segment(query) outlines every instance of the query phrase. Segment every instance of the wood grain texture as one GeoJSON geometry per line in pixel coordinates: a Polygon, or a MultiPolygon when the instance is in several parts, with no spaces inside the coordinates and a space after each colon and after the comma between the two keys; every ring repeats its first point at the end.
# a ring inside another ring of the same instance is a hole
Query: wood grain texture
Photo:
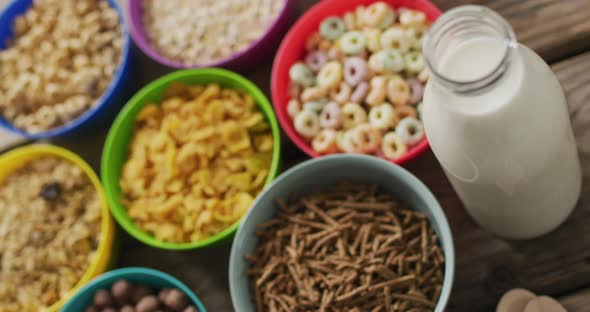
{"type": "Polygon", "coordinates": [[[509,21],[517,34],[519,41],[539,53],[545,60],[552,62],[569,57],[590,49],[590,0],[433,0],[443,11],[459,5],[468,4],[478,4],[487,6],[497,11],[509,21]]]}

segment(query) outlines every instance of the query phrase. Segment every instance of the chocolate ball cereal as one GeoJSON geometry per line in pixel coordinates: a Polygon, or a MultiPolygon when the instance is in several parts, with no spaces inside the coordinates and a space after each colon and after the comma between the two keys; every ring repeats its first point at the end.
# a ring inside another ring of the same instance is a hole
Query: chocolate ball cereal
{"type": "Polygon", "coordinates": [[[15,36],[9,40],[6,50],[0,50],[0,115],[16,127],[33,134],[38,133],[62,126],[75,119],[96,105],[97,101],[109,85],[120,63],[123,41],[118,12],[105,0],[34,0],[31,7],[22,15],[16,17],[13,28],[15,36]]]}
{"type": "MultiPolygon", "coordinates": [[[[45,157],[32,161],[8,175],[0,185],[0,248],[0,312],[34,312],[43,310],[58,301],[76,285],[93,260],[101,234],[101,201],[93,184],[86,174],[77,166],[65,160],[54,157],[45,157]]],[[[101,304],[108,304],[109,298],[95,298],[101,304]]]]}

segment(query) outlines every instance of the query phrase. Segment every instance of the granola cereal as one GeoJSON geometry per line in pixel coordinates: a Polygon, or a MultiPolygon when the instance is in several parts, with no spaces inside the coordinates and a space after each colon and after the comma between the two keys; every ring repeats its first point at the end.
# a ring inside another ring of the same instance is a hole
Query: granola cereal
{"type": "Polygon", "coordinates": [[[65,160],[54,157],[46,157],[32,161],[9,175],[0,185],[0,264],[0,312],[35,312],[40,311],[56,302],[76,285],[92,261],[99,242],[101,218],[101,202],[94,185],[81,168],[65,160]]]}

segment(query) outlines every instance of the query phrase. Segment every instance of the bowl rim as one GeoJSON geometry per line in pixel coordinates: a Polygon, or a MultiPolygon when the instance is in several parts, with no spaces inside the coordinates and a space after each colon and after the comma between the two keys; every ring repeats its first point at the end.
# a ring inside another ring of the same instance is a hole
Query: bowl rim
{"type": "Polygon", "coordinates": [[[110,279],[124,279],[126,276],[140,274],[153,276],[166,281],[172,284],[179,289],[189,297],[197,307],[200,312],[206,312],[206,309],[198,297],[188,286],[178,279],[171,275],[162,271],[144,267],[126,267],[106,272],[98,276],[82,287],[78,291],[63,307],[63,312],[66,312],[77,298],[88,292],[93,291],[93,289],[97,284],[110,279]]]}
{"type": "MultiPolygon", "coordinates": [[[[271,79],[271,95],[273,106],[281,127],[290,139],[299,149],[312,158],[324,157],[327,155],[322,155],[316,152],[311,148],[311,144],[306,142],[294,129],[291,118],[279,108],[287,105],[287,103],[281,103],[279,94],[287,93],[286,89],[279,88],[278,75],[279,69],[292,64],[286,64],[283,60],[286,51],[291,50],[291,43],[293,39],[299,36],[300,30],[307,23],[311,16],[318,15],[318,12],[326,12],[326,17],[330,16],[330,7],[343,0],[325,0],[317,3],[300,16],[287,33],[280,45],[275,57],[272,68],[271,79]]],[[[401,165],[416,158],[429,148],[429,143],[426,134],[423,139],[418,143],[410,148],[404,155],[395,159],[390,159],[376,156],[390,162],[401,165]]],[[[416,3],[430,6],[436,14],[435,20],[443,13],[433,3],[428,0],[414,0],[416,3]]],[[[381,0],[372,0],[371,2],[383,1],[381,0]]]]}
{"type": "Polygon", "coordinates": [[[0,174],[0,183],[9,175],[16,170],[35,160],[45,156],[53,156],[70,162],[82,169],[93,185],[99,196],[101,204],[101,235],[98,247],[96,249],[95,255],[85,271],[76,284],[63,296],[57,301],[47,308],[50,311],[56,311],[83,286],[96,276],[105,271],[112,255],[113,241],[115,237],[115,227],[114,222],[111,217],[104,191],[97,175],[87,162],[78,155],[64,148],[58,146],[46,144],[31,144],[16,148],[0,155],[0,164],[3,168],[7,162],[10,168],[0,174]]]}
{"type": "Polygon", "coordinates": [[[272,36],[273,32],[279,25],[282,20],[288,18],[290,12],[293,4],[297,0],[283,0],[284,4],[279,13],[265,30],[264,34],[257,39],[253,41],[245,48],[222,59],[214,61],[210,63],[200,64],[184,64],[171,59],[160,54],[150,43],[147,37],[145,28],[141,20],[142,12],[142,1],[138,0],[127,0],[127,11],[130,33],[133,40],[142,52],[158,63],[172,68],[179,69],[214,67],[224,67],[236,61],[256,49],[261,43],[266,41],[272,36]]]}
{"type": "Polygon", "coordinates": [[[109,131],[104,144],[101,162],[101,176],[111,212],[119,225],[128,233],[136,239],[152,247],[169,250],[188,250],[202,248],[219,242],[235,233],[244,216],[220,232],[205,239],[189,243],[173,243],[160,241],[139,228],[127,215],[127,210],[115,194],[119,181],[114,181],[114,171],[119,170],[111,166],[115,139],[119,136],[126,118],[136,106],[146,105],[145,97],[155,89],[161,89],[173,82],[188,77],[199,76],[212,77],[214,82],[218,78],[230,80],[243,87],[243,91],[251,95],[262,113],[267,117],[273,137],[273,149],[272,158],[264,189],[278,176],[281,150],[280,145],[280,132],[277,120],[271,105],[264,93],[252,82],[246,78],[234,72],[219,68],[196,68],[179,70],[163,76],[147,84],[132,97],[125,105],[114,121],[109,131]]]}
{"type": "MultiPolygon", "coordinates": [[[[79,116],[61,126],[37,133],[30,133],[13,125],[14,124],[3,117],[0,117],[0,128],[4,129],[22,136],[28,139],[45,139],[62,136],[70,133],[94,118],[97,111],[101,109],[113,98],[116,87],[122,83],[125,70],[130,62],[131,40],[129,33],[127,24],[124,13],[116,0],[106,0],[112,8],[117,11],[121,28],[123,43],[120,55],[121,59],[118,65],[117,69],[108,86],[103,92],[101,96],[96,100],[95,104],[79,116]]],[[[10,9],[18,4],[23,0],[12,0],[0,13],[0,20],[7,19],[10,9]]],[[[28,4],[29,7],[33,4],[28,4]]]]}
{"type": "MultiPolygon", "coordinates": [[[[445,256],[445,264],[442,290],[436,305],[435,312],[443,312],[447,306],[454,281],[455,269],[455,250],[452,232],[445,214],[437,199],[424,183],[409,171],[397,164],[391,163],[384,159],[368,155],[354,154],[334,154],[319,158],[312,158],[298,164],[283,173],[261,192],[253,204],[251,209],[244,216],[242,224],[246,223],[257,208],[262,198],[273,188],[278,184],[285,183],[297,172],[303,170],[311,171],[333,160],[342,159],[347,161],[351,164],[363,164],[360,166],[378,166],[387,171],[383,172],[393,176],[397,176],[414,190],[432,204],[428,207],[432,214],[434,219],[436,219],[440,226],[439,240],[445,256]]],[[[240,312],[239,303],[236,298],[235,294],[243,290],[239,289],[236,281],[243,272],[237,272],[236,263],[243,260],[243,255],[238,255],[238,249],[235,247],[240,237],[250,236],[254,233],[246,233],[244,227],[240,226],[234,238],[230,254],[229,265],[229,277],[230,292],[232,303],[236,311],[240,312]]]]}

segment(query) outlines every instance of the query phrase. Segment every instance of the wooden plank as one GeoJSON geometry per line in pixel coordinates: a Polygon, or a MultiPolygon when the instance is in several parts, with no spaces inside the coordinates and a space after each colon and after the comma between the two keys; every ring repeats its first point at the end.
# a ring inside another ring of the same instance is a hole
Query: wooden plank
{"type": "Polygon", "coordinates": [[[590,48],[590,0],[459,0],[433,0],[441,9],[446,10],[459,5],[470,4],[478,4],[487,6],[495,10],[505,17],[511,23],[517,34],[519,41],[536,51],[545,59],[551,62],[586,51],[590,48]]]}

